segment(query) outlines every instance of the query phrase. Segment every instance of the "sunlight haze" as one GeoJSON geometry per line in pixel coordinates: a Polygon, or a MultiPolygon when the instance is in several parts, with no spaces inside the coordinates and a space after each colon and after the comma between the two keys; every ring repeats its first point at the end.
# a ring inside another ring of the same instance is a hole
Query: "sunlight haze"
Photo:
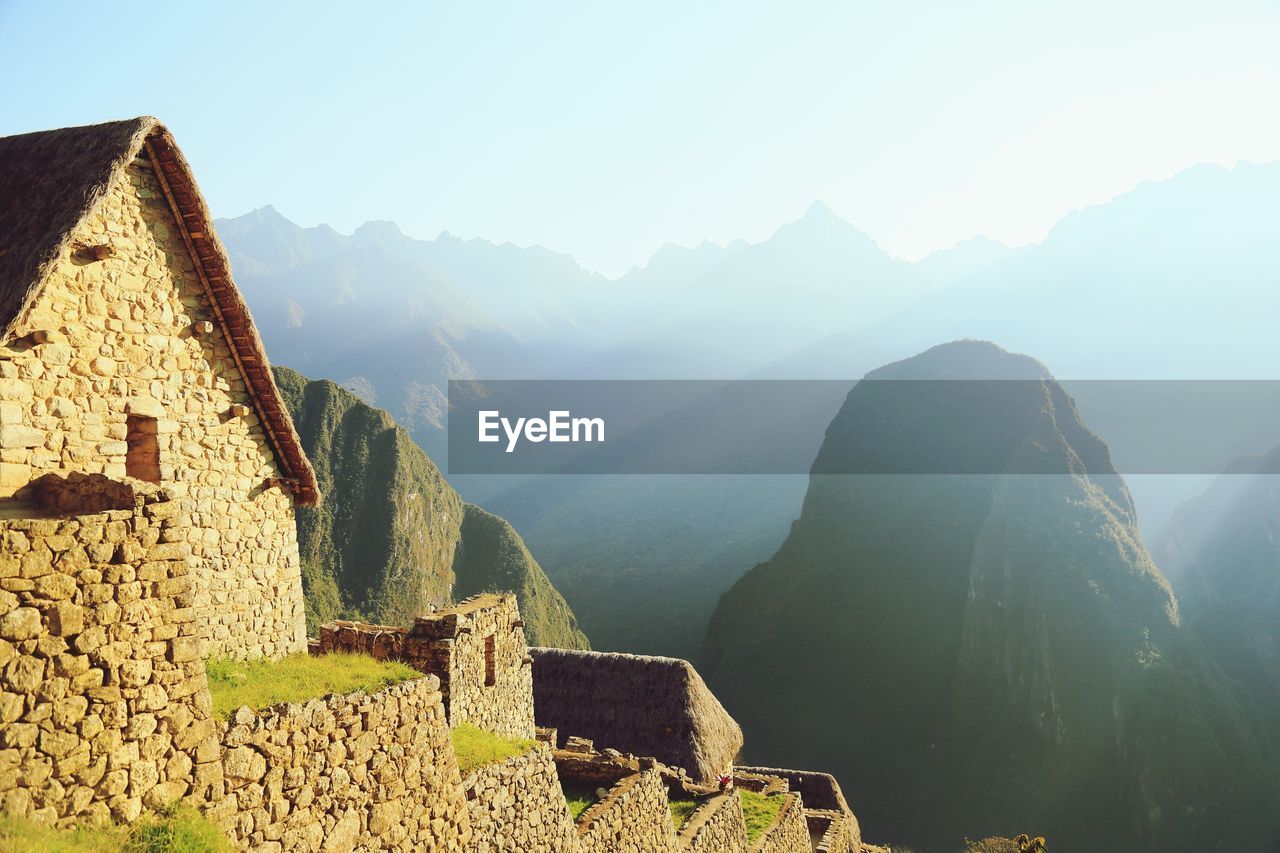
{"type": "Polygon", "coordinates": [[[664,245],[764,239],[819,198],[898,257],[914,259],[982,233],[1012,246],[1040,240],[1061,216],[1200,163],[1280,160],[1280,16],[1274,3],[984,4],[913,3],[745,4],[402,4],[373,15],[353,5],[322,16],[307,4],[227,4],[214,19],[205,8],[176,3],[141,16],[119,14],[97,4],[0,4],[0,84],[7,94],[0,135],[154,113],[171,126],[200,175],[215,215],[230,217],[270,204],[301,225],[327,223],[346,234],[368,219],[395,220],[408,235],[429,239],[440,232],[568,251],[585,266],[615,277],[664,245]],[[56,30],[84,53],[69,66],[43,42],[15,34],[56,30]]]}

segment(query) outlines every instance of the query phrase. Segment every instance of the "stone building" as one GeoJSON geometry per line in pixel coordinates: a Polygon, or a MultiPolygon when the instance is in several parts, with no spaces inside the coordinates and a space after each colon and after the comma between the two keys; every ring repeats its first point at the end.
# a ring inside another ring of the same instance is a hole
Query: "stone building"
{"type": "Polygon", "coordinates": [[[488,592],[419,619],[409,628],[331,622],[322,628],[316,651],[352,649],[405,660],[424,676],[383,689],[215,715],[204,658],[207,654],[274,655],[307,649],[293,507],[319,501],[317,486],[188,165],[159,121],[141,119],[0,138],[0,751],[0,812],[64,828],[113,820],[127,824],[183,799],[201,808],[239,848],[268,851],[390,850],[747,853],[860,852],[856,824],[832,778],[798,771],[735,773],[737,785],[788,798],[777,820],[751,847],[738,798],[704,782],[729,769],[742,733],[686,661],[528,648],[514,595],[488,592]],[[462,774],[449,729],[464,723],[510,737],[537,739],[522,754],[462,774]],[[576,821],[570,816],[562,781],[608,788],[576,821]],[[577,745],[597,737],[602,752],[555,749],[557,733],[534,728],[536,711],[577,745]],[[669,811],[673,796],[697,807],[677,834],[669,811]]]}
{"type": "Polygon", "coordinates": [[[597,744],[642,756],[651,756],[671,766],[683,768],[697,780],[710,781],[729,771],[744,742],[741,728],[726,711],[691,664],[676,658],[533,647],[530,651],[537,725],[558,731],[561,738],[576,736],[592,740],[597,744]]]}
{"type": "Polygon", "coordinates": [[[0,497],[15,505],[32,500],[40,478],[77,473],[158,484],[192,509],[181,541],[163,542],[192,563],[193,607],[208,652],[242,656],[275,655],[306,649],[304,617],[293,507],[319,501],[315,477],[276,389],[260,339],[231,276],[229,264],[190,169],[167,129],[152,117],[0,138],[0,497]]]}
{"type": "Polygon", "coordinates": [[[339,621],[321,625],[317,651],[361,651],[382,659],[399,659],[423,673],[438,676],[450,726],[468,723],[506,737],[533,738],[535,730],[531,663],[515,596],[509,593],[485,593],[467,599],[459,604],[416,619],[410,628],[339,621]]]}

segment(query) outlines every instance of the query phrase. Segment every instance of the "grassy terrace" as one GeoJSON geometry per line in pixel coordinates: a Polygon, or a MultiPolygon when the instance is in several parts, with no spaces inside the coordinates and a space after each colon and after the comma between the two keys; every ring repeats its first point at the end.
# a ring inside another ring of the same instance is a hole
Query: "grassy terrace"
{"type": "Polygon", "coordinates": [[[190,807],[177,807],[160,814],[146,817],[131,827],[110,824],[66,830],[56,830],[27,820],[6,815],[0,816],[0,849],[8,853],[139,853],[161,853],[166,850],[175,853],[231,853],[233,847],[214,825],[190,807]]]}
{"type": "Polygon", "coordinates": [[[482,730],[470,724],[464,723],[452,729],[451,733],[455,754],[461,775],[465,777],[475,769],[491,764],[499,763],[507,759],[524,753],[535,746],[536,740],[507,738],[482,730]]]}
{"type": "Polygon", "coordinates": [[[700,803],[690,799],[669,800],[669,807],[674,828],[678,832],[684,825],[698,807],[700,803]]]}
{"type": "Polygon", "coordinates": [[[743,789],[738,789],[747,831],[748,843],[753,844],[776,822],[785,800],[784,796],[767,796],[763,794],[743,789]]]}
{"type": "Polygon", "coordinates": [[[576,822],[584,812],[601,799],[597,795],[597,789],[585,784],[562,783],[562,787],[572,820],[576,822]]]}
{"type": "Polygon", "coordinates": [[[282,702],[301,702],[333,693],[343,694],[361,690],[372,692],[420,677],[420,673],[400,662],[378,661],[364,654],[335,654],[312,656],[304,653],[291,655],[281,659],[244,661],[219,658],[209,660],[207,664],[208,679],[215,713],[225,717],[244,704],[257,710],[282,702]]]}

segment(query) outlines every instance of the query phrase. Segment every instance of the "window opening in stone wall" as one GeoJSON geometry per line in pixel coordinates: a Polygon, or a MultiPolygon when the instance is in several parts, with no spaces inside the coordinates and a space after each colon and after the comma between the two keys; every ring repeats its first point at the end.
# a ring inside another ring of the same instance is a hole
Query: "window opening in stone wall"
{"type": "Polygon", "coordinates": [[[127,418],[127,437],[126,472],[127,476],[153,483],[160,483],[160,459],[158,437],[158,426],[156,418],[131,414],[127,418]]]}
{"type": "Polygon", "coordinates": [[[495,652],[495,637],[491,635],[485,638],[485,686],[490,687],[496,685],[495,652]]]}

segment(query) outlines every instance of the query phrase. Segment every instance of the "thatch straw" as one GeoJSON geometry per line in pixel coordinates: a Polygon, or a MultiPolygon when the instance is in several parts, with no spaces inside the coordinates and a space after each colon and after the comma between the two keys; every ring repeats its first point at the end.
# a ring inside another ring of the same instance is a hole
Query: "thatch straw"
{"type": "Polygon", "coordinates": [[[535,718],[538,725],[557,729],[561,742],[571,735],[593,740],[598,749],[610,748],[640,756],[650,756],[666,764],[684,769],[694,778],[708,783],[729,769],[743,742],[743,734],[688,661],[670,658],[532,647],[535,718]]]}
{"type": "Polygon", "coordinates": [[[243,298],[233,282],[227,253],[214,232],[212,218],[186,161],[163,124],[151,116],[0,138],[0,327],[7,339],[38,297],[55,260],[66,251],[77,228],[93,211],[131,160],[141,155],[151,160],[214,309],[287,480],[299,503],[313,506],[320,498],[315,476],[275,385],[263,346],[243,298]]]}

